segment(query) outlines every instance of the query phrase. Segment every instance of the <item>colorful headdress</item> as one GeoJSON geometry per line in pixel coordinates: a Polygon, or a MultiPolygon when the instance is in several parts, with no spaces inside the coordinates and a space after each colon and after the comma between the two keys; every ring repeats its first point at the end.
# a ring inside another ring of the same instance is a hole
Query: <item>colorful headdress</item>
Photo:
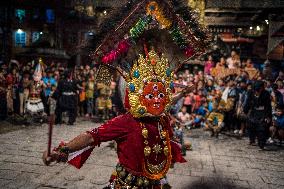
{"type": "Polygon", "coordinates": [[[129,2],[124,6],[115,8],[109,12],[107,17],[98,28],[100,28],[95,37],[97,48],[89,55],[100,64],[98,71],[97,78],[98,82],[102,82],[108,85],[111,81],[112,69],[119,71],[122,76],[126,80],[127,84],[128,99],[130,107],[130,112],[136,117],[148,115],[139,99],[146,81],[157,81],[162,82],[166,90],[167,95],[171,101],[171,95],[174,85],[172,82],[173,73],[184,63],[188,61],[189,59],[203,54],[208,46],[208,38],[207,31],[201,27],[195,17],[193,12],[187,4],[188,2],[184,0],[134,0],[129,2]],[[145,46],[154,47],[148,54],[145,50],[145,46]]]}
{"type": "Polygon", "coordinates": [[[42,64],[38,63],[35,69],[33,76],[34,81],[38,82],[39,81],[41,80],[42,76],[42,70],[41,65],[42,64]]]}
{"type": "Polygon", "coordinates": [[[128,94],[130,109],[130,111],[134,117],[139,117],[147,115],[146,107],[141,104],[139,98],[143,91],[145,84],[152,81],[162,82],[166,89],[166,92],[169,99],[168,105],[165,107],[167,111],[171,102],[172,96],[172,91],[174,87],[172,79],[174,74],[170,71],[168,59],[163,54],[160,56],[152,49],[145,58],[141,53],[138,59],[134,64],[129,75],[126,80],[128,84],[128,94]]]}

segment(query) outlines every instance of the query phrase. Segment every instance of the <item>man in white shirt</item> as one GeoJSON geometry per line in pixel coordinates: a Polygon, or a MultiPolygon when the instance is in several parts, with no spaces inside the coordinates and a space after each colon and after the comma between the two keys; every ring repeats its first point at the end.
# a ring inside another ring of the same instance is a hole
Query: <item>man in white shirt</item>
{"type": "Polygon", "coordinates": [[[181,124],[182,125],[189,129],[190,129],[191,123],[192,125],[192,120],[190,115],[191,114],[187,113],[187,109],[186,106],[183,106],[181,110],[177,115],[177,117],[181,124]]]}
{"type": "Polygon", "coordinates": [[[240,61],[239,57],[236,52],[237,51],[232,51],[231,53],[231,57],[229,57],[226,61],[227,65],[229,69],[234,69],[240,67],[240,61]]]}

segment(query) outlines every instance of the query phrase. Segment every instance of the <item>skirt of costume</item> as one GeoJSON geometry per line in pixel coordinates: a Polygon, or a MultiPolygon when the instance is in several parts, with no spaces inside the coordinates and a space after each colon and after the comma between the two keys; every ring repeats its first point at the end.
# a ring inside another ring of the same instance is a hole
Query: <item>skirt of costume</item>
{"type": "Polygon", "coordinates": [[[142,176],[138,177],[133,175],[127,171],[126,170],[122,165],[118,164],[117,163],[116,169],[111,176],[109,186],[104,189],[170,189],[171,187],[168,183],[166,177],[164,177],[158,180],[151,180],[147,178],[142,176]]]}
{"type": "Polygon", "coordinates": [[[29,113],[33,114],[42,112],[44,111],[44,107],[41,99],[28,99],[26,107],[26,111],[29,113]]]}

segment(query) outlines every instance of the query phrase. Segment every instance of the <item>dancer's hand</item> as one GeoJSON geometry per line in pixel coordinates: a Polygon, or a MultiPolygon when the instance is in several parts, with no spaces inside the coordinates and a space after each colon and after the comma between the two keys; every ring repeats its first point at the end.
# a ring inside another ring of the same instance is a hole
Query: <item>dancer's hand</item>
{"type": "Polygon", "coordinates": [[[42,155],[43,163],[47,166],[51,164],[49,163],[51,163],[58,160],[59,159],[59,155],[57,153],[53,152],[51,152],[51,153],[48,157],[48,154],[46,150],[44,153],[43,151],[43,157],[42,155]]]}

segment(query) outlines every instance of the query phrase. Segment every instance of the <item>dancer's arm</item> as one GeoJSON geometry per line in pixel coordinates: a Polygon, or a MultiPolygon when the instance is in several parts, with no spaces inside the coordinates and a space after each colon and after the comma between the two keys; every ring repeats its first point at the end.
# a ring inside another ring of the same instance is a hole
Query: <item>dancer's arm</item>
{"type": "Polygon", "coordinates": [[[69,152],[71,152],[72,154],[72,152],[80,150],[88,146],[90,146],[94,144],[94,140],[91,134],[87,133],[83,133],[79,135],[70,141],[71,142],[66,143],[66,147],[69,148],[69,152]]]}
{"type": "Polygon", "coordinates": [[[191,85],[185,88],[179,93],[174,96],[172,100],[172,104],[176,104],[178,100],[180,100],[183,96],[184,98],[186,94],[189,93],[194,89],[195,85],[191,85]]]}
{"type": "Polygon", "coordinates": [[[52,162],[56,161],[61,162],[59,161],[65,162],[67,161],[66,157],[68,157],[68,154],[85,148],[86,147],[90,146],[92,147],[99,146],[101,142],[104,142],[118,139],[126,138],[123,136],[126,136],[129,132],[133,130],[133,128],[130,123],[129,116],[125,115],[124,115],[116,117],[106,123],[97,128],[91,130],[81,134],[76,137],[69,142],[68,143],[60,144],[59,147],[51,152],[50,156],[49,157],[46,150],[43,154],[43,162],[47,165],[48,165],[52,162]],[[63,154],[63,159],[62,157],[63,154]]]}
{"type": "MultiPolygon", "coordinates": [[[[72,153],[72,152],[80,150],[88,146],[90,146],[94,144],[94,140],[91,134],[89,133],[82,133],[73,139],[69,142],[63,145],[62,148],[64,148],[68,156],[68,153],[72,153]]],[[[45,165],[49,165],[52,162],[56,161],[60,161],[60,152],[58,151],[52,151],[49,157],[47,152],[46,150],[43,154],[43,161],[45,165]]]]}

